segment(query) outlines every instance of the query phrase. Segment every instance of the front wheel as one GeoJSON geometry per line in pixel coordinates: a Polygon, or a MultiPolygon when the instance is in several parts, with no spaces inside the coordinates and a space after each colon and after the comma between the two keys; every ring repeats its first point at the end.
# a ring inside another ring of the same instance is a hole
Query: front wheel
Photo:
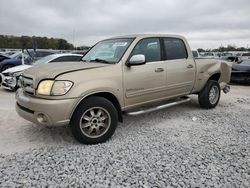
{"type": "Polygon", "coordinates": [[[220,86],[218,82],[213,80],[209,80],[206,84],[202,91],[199,93],[198,97],[200,106],[207,109],[215,108],[217,105],[220,99],[221,91],[220,86]]]}
{"type": "Polygon", "coordinates": [[[114,133],[116,129],[118,122],[118,114],[116,109],[112,103],[108,100],[102,97],[89,97],[81,102],[75,111],[71,119],[70,125],[72,133],[77,140],[82,143],[87,144],[93,144],[102,143],[109,139],[114,133]]]}

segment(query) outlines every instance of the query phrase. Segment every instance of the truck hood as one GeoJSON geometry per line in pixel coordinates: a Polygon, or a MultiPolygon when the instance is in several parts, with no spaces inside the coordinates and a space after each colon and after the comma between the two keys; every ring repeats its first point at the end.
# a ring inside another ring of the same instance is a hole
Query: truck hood
{"type": "Polygon", "coordinates": [[[110,66],[110,64],[97,63],[93,62],[59,62],[57,63],[52,63],[37,65],[30,68],[24,71],[23,76],[25,76],[33,78],[36,83],[43,79],[54,79],[59,75],[61,74],[70,72],[83,70],[90,69],[107,66],[110,66]]]}
{"type": "Polygon", "coordinates": [[[18,65],[20,66],[16,66],[12,68],[6,69],[8,70],[3,71],[3,73],[13,73],[23,71],[33,66],[29,65],[18,65]]]}

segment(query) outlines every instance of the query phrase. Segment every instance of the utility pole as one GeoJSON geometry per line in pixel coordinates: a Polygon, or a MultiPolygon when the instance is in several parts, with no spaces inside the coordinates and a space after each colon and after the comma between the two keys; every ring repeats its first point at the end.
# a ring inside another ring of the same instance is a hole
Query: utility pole
{"type": "Polygon", "coordinates": [[[21,53],[21,57],[22,65],[24,65],[24,48],[23,48],[21,53]]]}
{"type": "Polygon", "coordinates": [[[75,49],[75,30],[73,30],[73,45],[75,49]]]}

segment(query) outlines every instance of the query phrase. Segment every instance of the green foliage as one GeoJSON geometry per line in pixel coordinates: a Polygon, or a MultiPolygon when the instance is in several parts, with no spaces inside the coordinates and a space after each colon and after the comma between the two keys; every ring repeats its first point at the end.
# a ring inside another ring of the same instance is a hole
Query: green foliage
{"type": "Polygon", "coordinates": [[[80,47],[76,47],[75,50],[87,50],[91,47],[87,46],[78,46],[80,47]]]}
{"type": "Polygon", "coordinates": [[[200,52],[205,52],[205,50],[201,48],[198,48],[197,51],[200,52]]]}
{"type": "Polygon", "coordinates": [[[238,47],[234,45],[229,45],[225,46],[220,46],[219,48],[211,49],[205,49],[207,50],[200,48],[196,49],[200,52],[206,52],[204,51],[209,52],[209,51],[216,52],[220,52],[235,51],[250,51],[250,48],[240,47],[238,47]]]}
{"type": "Polygon", "coordinates": [[[19,49],[26,48],[33,48],[35,45],[37,49],[51,49],[66,50],[70,50],[74,49],[74,46],[63,39],[50,38],[44,37],[38,37],[32,36],[34,37],[26,36],[20,36],[22,37],[5,35],[0,35],[0,48],[15,48],[19,49]]]}

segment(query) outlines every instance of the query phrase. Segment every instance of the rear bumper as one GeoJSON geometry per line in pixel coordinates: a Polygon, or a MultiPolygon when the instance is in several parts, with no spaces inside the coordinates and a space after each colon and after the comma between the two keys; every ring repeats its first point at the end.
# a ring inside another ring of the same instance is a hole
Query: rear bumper
{"type": "Polygon", "coordinates": [[[78,98],[73,99],[53,100],[49,100],[37,98],[28,95],[24,93],[22,89],[19,89],[16,94],[16,111],[19,115],[25,119],[34,123],[37,124],[45,126],[60,126],[69,124],[72,112],[74,108],[75,104],[77,104],[78,100],[78,98]]]}

